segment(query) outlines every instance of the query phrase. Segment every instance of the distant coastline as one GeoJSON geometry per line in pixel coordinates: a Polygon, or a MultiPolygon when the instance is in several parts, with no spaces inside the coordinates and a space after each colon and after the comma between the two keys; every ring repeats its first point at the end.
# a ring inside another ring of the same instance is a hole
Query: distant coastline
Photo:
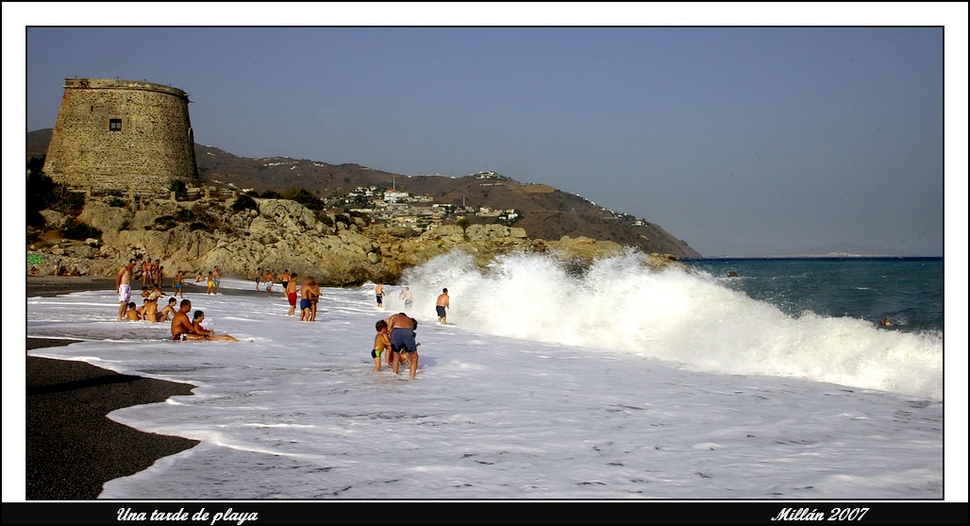
{"type": "Polygon", "coordinates": [[[909,256],[887,255],[860,254],[838,253],[830,253],[828,254],[783,255],[734,256],[707,256],[699,258],[686,258],[681,261],[687,262],[691,261],[714,260],[744,260],[787,259],[831,259],[835,260],[856,259],[879,259],[912,260],[924,259],[931,260],[941,260],[944,256],[909,256]]]}

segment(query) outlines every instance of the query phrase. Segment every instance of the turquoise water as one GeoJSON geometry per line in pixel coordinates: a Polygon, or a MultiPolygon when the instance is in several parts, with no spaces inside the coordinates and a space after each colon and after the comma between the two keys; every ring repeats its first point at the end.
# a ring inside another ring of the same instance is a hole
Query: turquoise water
{"type": "Polygon", "coordinates": [[[754,299],[771,303],[793,316],[799,316],[807,311],[830,317],[852,317],[877,323],[886,316],[894,324],[887,329],[911,332],[942,332],[944,321],[944,274],[942,258],[765,258],[761,259],[705,259],[688,261],[688,265],[721,278],[724,285],[747,294],[754,299]],[[737,272],[737,277],[728,278],[728,272],[737,272]]]}

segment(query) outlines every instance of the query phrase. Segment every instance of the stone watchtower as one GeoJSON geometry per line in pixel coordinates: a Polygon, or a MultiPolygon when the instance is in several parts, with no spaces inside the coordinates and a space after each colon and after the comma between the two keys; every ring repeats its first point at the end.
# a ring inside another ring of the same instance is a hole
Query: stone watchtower
{"type": "Polygon", "coordinates": [[[96,192],[117,191],[153,194],[167,191],[173,179],[187,179],[197,175],[193,133],[188,112],[188,94],[173,87],[153,83],[116,79],[66,78],[64,93],[46,156],[44,172],[56,182],[77,188],[89,189],[96,192]]]}

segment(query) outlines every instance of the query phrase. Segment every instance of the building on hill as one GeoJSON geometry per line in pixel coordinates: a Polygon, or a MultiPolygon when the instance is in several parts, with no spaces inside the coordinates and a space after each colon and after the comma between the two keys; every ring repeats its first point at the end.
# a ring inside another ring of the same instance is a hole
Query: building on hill
{"type": "Polygon", "coordinates": [[[97,193],[113,191],[142,194],[166,193],[173,179],[183,180],[197,176],[193,134],[188,111],[188,93],[172,87],[144,81],[90,78],[66,78],[64,92],[46,156],[44,172],[57,182],[70,187],[89,190],[97,193]]]}

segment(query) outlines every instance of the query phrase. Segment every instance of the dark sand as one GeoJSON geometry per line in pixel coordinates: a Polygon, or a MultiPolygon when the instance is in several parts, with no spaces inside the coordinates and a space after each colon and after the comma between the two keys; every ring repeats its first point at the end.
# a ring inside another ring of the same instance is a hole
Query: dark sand
{"type": "MultiPolygon", "coordinates": [[[[151,466],[155,460],[195,446],[199,442],[182,438],[141,432],[108,419],[106,414],[122,407],[163,401],[174,395],[189,395],[193,386],[116,373],[81,362],[48,359],[28,356],[26,363],[26,496],[27,500],[80,499],[96,499],[107,481],[139,472],[151,466]]],[[[114,288],[114,279],[106,278],[44,276],[38,278],[28,277],[27,297],[53,295],[85,290],[110,290],[114,288]]],[[[71,340],[27,337],[27,349],[71,344],[71,340]]]]}

